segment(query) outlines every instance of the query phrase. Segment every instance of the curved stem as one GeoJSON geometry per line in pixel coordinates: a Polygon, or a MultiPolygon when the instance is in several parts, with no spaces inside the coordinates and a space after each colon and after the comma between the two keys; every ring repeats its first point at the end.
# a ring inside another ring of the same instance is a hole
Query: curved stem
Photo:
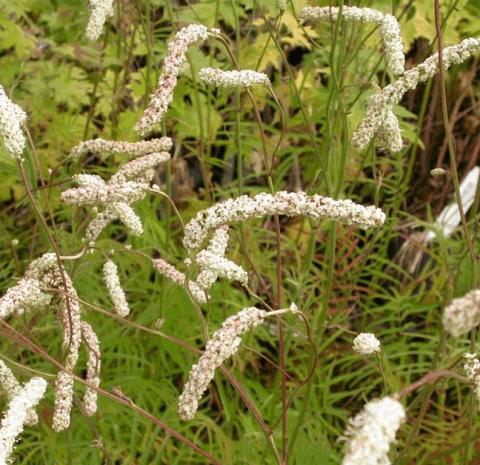
{"type": "Polygon", "coordinates": [[[1,319],[0,324],[4,326],[7,330],[16,337],[7,336],[14,340],[23,344],[26,348],[39,355],[59,370],[68,373],[78,382],[96,391],[103,396],[119,403],[129,408],[149,420],[176,439],[201,455],[214,465],[223,465],[221,461],[209,453],[198,446],[193,442],[170,426],[136,404],[129,398],[116,391],[108,391],[92,384],[66,369],[62,364],[48,354],[43,348],[32,342],[1,319]]]}

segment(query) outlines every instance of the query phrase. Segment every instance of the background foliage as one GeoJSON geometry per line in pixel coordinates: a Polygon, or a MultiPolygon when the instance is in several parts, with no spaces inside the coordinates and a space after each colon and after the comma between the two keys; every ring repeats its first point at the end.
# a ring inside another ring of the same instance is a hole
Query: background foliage
{"type": "MultiPolygon", "coordinates": [[[[73,210],[59,202],[59,194],[75,172],[94,172],[107,178],[123,159],[91,157],[80,162],[67,161],[68,150],[83,139],[98,137],[135,141],[134,128],[156,84],[168,41],[179,27],[194,22],[223,29],[241,66],[268,72],[287,116],[273,177],[275,188],[351,198],[363,204],[377,203],[387,214],[389,222],[376,233],[324,222],[317,226],[300,219],[282,220],[283,303],[296,302],[311,320],[318,357],[313,377],[307,378],[313,354],[300,321],[287,319],[289,394],[295,394],[289,412],[290,464],[339,464],[343,445],[338,442],[349,416],[359,411],[365,401],[384,394],[383,378],[374,359],[362,358],[350,350],[355,333],[370,330],[381,340],[389,393],[407,386],[435,365],[446,366],[468,348],[468,341],[446,341],[440,326],[441,311],[446,302],[470,289],[471,267],[462,233],[424,245],[413,233],[430,228],[433,217],[451,200],[453,188],[449,177],[431,178],[431,168],[449,168],[450,161],[442,121],[438,83],[436,79],[408,94],[398,109],[406,145],[399,154],[355,150],[350,142],[352,131],[363,116],[373,82],[383,86],[389,80],[381,54],[379,36],[368,26],[340,24],[338,30],[328,24],[301,26],[296,17],[307,1],[291,0],[282,16],[274,0],[213,0],[207,1],[117,0],[117,12],[99,42],[89,43],[83,35],[89,11],[84,0],[0,0],[0,81],[12,98],[28,112],[30,129],[40,167],[29,152],[26,156],[31,182],[39,188],[39,201],[56,219],[51,226],[64,255],[80,251],[86,217],[83,209],[73,210]],[[420,256],[420,266],[411,265],[420,256]]],[[[155,274],[147,258],[125,251],[123,244],[183,266],[182,228],[164,198],[150,197],[138,206],[146,229],[141,239],[127,238],[117,224],[97,243],[104,252],[119,249],[116,259],[132,310],[130,322],[118,321],[87,306],[83,311],[99,335],[103,353],[102,388],[117,389],[218,457],[226,464],[275,463],[265,438],[233,389],[220,373],[195,421],[182,423],[176,412],[178,395],[195,356],[155,332],[156,320],[164,319],[162,332],[201,347],[201,326],[186,292],[155,274]]],[[[180,80],[162,132],[174,139],[174,158],[168,170],[158,172],[158,183],[170,194],[185,220],[217,199],[266,190],[262,148],[250,101],[237,91],[209,89],[194,77],[202,66],[233,67],[223,48],[210,43],[190,49],[188,66],[180,80]]],[[[77,408],[70,431],[56,435],[50,428],[52,391],[47,402],[41,404],[41,427],[28,429],[16,449],[17,464],[195,464],[205,460],[132,411],[101,397],[98,416],[86,420],[77,408]]],[[[468,390],[453,381],[439,382],[429,399],[429,386],[408,398],[408,421],[399,434],[396,464],[442,464],[480,463],[479,421],[468,427],[468,390]],[[473,442],[468,458],[464,452],[467,430],[473,442]],[[418,431],[416,419],[423,408],[426,416],[418,431]]],[[[48,249],[48,240],[35,218],[14,164],[0,153],[0,289],[5,290],[21,276],[28,262],[48,249]]],[[[230,366],[280,440],[279,372],[259,352],[275,363],[278,359],[277,327],[273,325],[254,330],[230,366]]],[[[477,164],[480,153],[478,59],[447,72],[447,91],[461,177],[477,164]]],[[[396,15],[401,25],[410,67],[435,51],[434,2],[377,0],[358,2],[396,15]]],[[[271,221],[254,221],[236,229],[230,254],[252,271],[251,262],[271,290],[275,281],[275,236],[271,221]]],[[[480,36],[480,3],[476,0],[443,0],[444,44],[453,44],[468,36],[480,36]]],[[[70,270],[81,299],[106,310],[110,306],[100,274],[104,256],[99,251],[81,258],[70,270]]],[[[207,316],[211,332],[228,316],[252,303],[242,289],[220,281],[213,290],[207,316]]],[[[52,315],[26,315],[16,326],[60,359],[61,333],[52,315]]],[[[1,353],[19,375],[31,376],[31,369],[54,374],[52,366],[21,346],[4,339],[1,353]]],[[[266,130],[266,143],[270,153],[281,138],[282,127],[278,107],[264,89],[254,90],[266,130]]],[[[469,216],[476,233],[477,204],[469,216]]]]}

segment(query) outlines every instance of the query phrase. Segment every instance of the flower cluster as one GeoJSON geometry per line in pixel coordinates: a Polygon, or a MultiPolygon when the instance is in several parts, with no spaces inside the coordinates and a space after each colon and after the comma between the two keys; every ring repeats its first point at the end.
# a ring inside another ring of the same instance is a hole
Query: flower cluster
{"type": "Polygon", "coordinates": [[[103,28],[105,23],[108,18],[113,16],[114,12],[113,7],[113,0],[89,0],[89,5],[90,15],[88,23],[86,29],[86,35],[89,40],[97,40],[103,32],[103,28]]]}
{"type": "Polygon", "coordinates": [[[380,25],[381,33],[387,65],[391,72],[395,75],[402,75],[405,70],[405,56],[403,52],[403,42],[399,25],[397,20],[393,15],[385,14],[382,19],[380,25]]]}
{"type": "MultiPolygon", "coordinates": [[[[84,339],[88,354],[86,381],[94,387],[99,387],[100,383],[101,356],[99,340],[96,334],[88,323],[82,321],[81,327],[83,340],[84,339]]],[[[83,405],[87,416],[93,416],[97,410],[97,391],[88,385],[85,390],[83,401],[83,405]]]]}
{"type": "MultiPolygon", "coordinates": [[[[166,152],[152,152],[135,159],[125,164],[111,178],[108,183],[97,175],[81,174],[73,177],[78,186],[62,192],[61,197],[64,202],[77,205],[90,205],[94,207],[95,218],[91,221],[87,228],[85,241],[89,246],[93,246],[96,240],[105,227],[111,222],[118,219],[123,223],[132,235],[139,236],[143,231],[142,223],[130,205],[139,200],[143,199],[155,173],[154,167],[169,160],[171,156],[166,152]],[[99,212],[98,207],[104,208],[99,212]]],[[[143,145],[140,150],[137,145],[137,152],[148,149],[143,145]]]]}
{"type": "Polygon", "coordinates": [[[123,202],[119,203],[112,203],[103,210],[94,209],[96,216],[89,224],[86,231],[84,242],[90,246],[94,245],[97,239],[102,232],[112,221],[119,220],[124,224],[129,232],[134,236],[140,236],[143,232],[143,226],[140,219],[132,208],[127,204],[123,202]]]}
{"type": "Polygon", "coordinates": [[[169,151],[172,146],[172,139],[168,137],[164,137],[160,138],[157,138],[146,141],[133,142],[121,141],[112,141],[99,138],[83,141],[70,150],[70,157],[77,158],[88,153],[115,155],[128,155],[136,158],[154,152],[160,152],[169,151]]]}
{"type": "Polygon", "coordinates": [[[207,27],[198,24],[191,24],[178,31],[173,41],[168,44],[168,49],[159,79],[157,88],[152,95],[148,106],[141,118],[136,125],[136,129],[139,134],[144,135],[154,130],[157,125],[159,124],[173,99],[173,92],[176,86],[179,74],[182,66],[185,62],[188,49],[191,45],[200,40],[206,40],[210,34],[217,34],[216,30],[209,31],[207,27]]]}
{"type": "Polygon", "coordinates": [[[277,7],[280,12],[283,12],[287,10],[287,0],[277,0],[277,7]]]}
{"type": "Polygon", "coordinates": [[[128,162],[124,165],[112,176],[111,181],[113,183],[124,183],[130,180],[136,180],[141,183],[149,183],[154,174],[153,168],[170,160],[170,155],[166,152],[154,152],[128,162]]]}
{"type": "Polygon", "coordinates": [[[251,218],[257,218],[268,215],[306,216],[316,219],[325,218],[344,221],[348,224],[355,224],[365,227],[382,225],[385,220],[385,214],[379,209],[373,206],[365,207],[357,204],[350,200],[336,200],[318,195],[309,196],[303,192],[289,192],[281,191],[274,194],[261,193],[253,197],[243,196],[217,203],[205,210],[200,211],[186,226],[183,244],[189,250],[196,249],[202,245],[211,229],[215,230],[222,225],[241,222],[251,218]]]}
{"type": "Polygon", "coordinates": [[[197,282],[200,287],[204,289],[209,289],[219,277],[232,281],[237,281],[246,286],[248,283],[248,274],[242,267],[223,257],[213,254],[207,250],[203,250],[197,254],[196,261],[202,269],[202,271],[197,278],[197,282]]]}
{"type": "Polygon", "coordinates": [[[208,67],[206,68],[202,68],[199,73],[199,78],[206,83],[218,87],[251,87],[257,85],[261,85],[270,86],[271,84],[267,75],[263,73],[250,70],[235,70],[225,71],[215,68],[208,67]]]}
{"type": "MultiPolygon", "coordinates": [[[[375,23],[380,23],[384,15],[383,13],[375,9],[369,8],[351,7],[343,6],[341,12],[343,19],[350,22],[375,23]]],[[[330,7],[306,7],[301,10],[300,15],[303,20],[336,20],[340,11],[340,7],[330,7]]]]}
{"type": "MultiPolygon", "coordinates": [[[[22,386],[17,380],[13,373],[7,365],[0,358],[0,385],[6,392],[8,400],[10,401],[17,395],[21,392],[22,386]]],[[[29,409],[27,417],[25,421],[26,425],[35,425],[38,421],[38,417],[36,413],[33,408],[29,409]]]]}
{"type": "Polygon", "coordinates": [[[386,116],[385,121],[379,129],[377,135],[380,147],[395,152],[399,152],[403,147],[403,141],[401,132],[398,120],[393,111],[389,111],[386,116]]]}
{"type": "Polygon", "coordinates": [[[14,445],[22,431],[28,419],[31,415],[32,410],[44,396],[47,385],[47,383],[43,378],[35,377],[30,380],[12,399],[9,404],[8,409],[2,420],[0,428],[0,464],[12,463],[10,456],[12,453],[14,445]]]}
{"type": "Polygon", "coordinates": [[[362,411],[349,421],[349,424],[345,433],[343,439],[347,441],[346,452],[341,465],[388,465],[391,463],[388,457],[390,446],[395,440],[396,433],[406,417],[403,406],[398,401],[391,397],[385,397],[383,398],[368,402],[362,411]]]}
{"type": "Polygon", "coordinates": [[[59,371],[55,384],[55,391],[54,412],[52,424],[53,431],[60,432],[65,430],[69,427],[70,423],[71,410],[73,405],[74,385],[74,379],[70,374],[64,371],[59,371]]]}
{"type": "MultiPolygon", "coordinates": [[[[367,109],[365,117],[359,125],[354,133],[353,140],[354,144],[361,148],[365,148],[377,133],[381,131],[388,132],[388,126],[392,126],[392,115],[393,107],[401,101],[405,93],[410,90],[415,89],[420,82],[423,82],[434,76],[438,72],[439,66],[439,56],[438,52],[428,58],[422,63],[404,73],[399,79],[375,93],[370,99],[367,109]]],[[[453,65],[462,63],[480,51],[480,39],[472,38],[463,40],[459,44],[444,48],[442,56],[445,70],[453,65]]],[[[394,131],[393,138],[390,144],[392,149],[399,146],[398,141],[398,132],[394,131]]]]}
{"type": "Polygon", "coordinates": [[[49,306],[55,309],[62,322],[64,333],[63,342],[64,348],[68,348],[67,357],[65,363],[68,370],[73,370],[78,359],[78,354],[81,341],[81,312],[77,294],[70,277],[63,266],[59,267],[56,255],[53,253],[47,253],[30,264],[25,274],[25,278],[36,280],[40,283],[40,287],[48,293],[51,293],[51,298],[49,306]]]}
{"type": "Polygon", "coordinates": [[[129,315],[130,311],[124,292],[121,286],[116,264],[111,260],[107,260],[104,265],[103,270],[103,277],[111,299],[114,305],[114,309],[119,316],[125,317],[129,315]]]}
{"type": "Polygon", "coordinates": [[[48,305],[52,296],[42,291],[40,281],[37,279],[22,278],[16,285],[7,290],[6,294],[0,299],[0,318],[4,318],[14,313],[21,314],[26,310],[33,308],[42,308],[48,305]]]}
{"type": "MultiPolygon", "coordinates": [[[[186,276],[172,265],[162,259],[155,259],[152,261],[156,270],[162,275],[166,277],[175,283],[181,286],[185,286],[186,276]]],[[[196,282],[192,281],[188,281],[188,288],[192,296],[197,302],[202,304],[206,303],[207,299],[207,295],[199,286],[196,282]]]]}
{"type": "Polygon", "coordinates": [[[369,355],[375,353],[379,353],[381,344],[379,340],[375,336],[373,333],[361,333],[357,336],[356,336],[353,342],[353,350],[357,353],[363,355],[369,355]]]}
{"type": "Polygon", "coordinates": [[[241,343],[241,336],[251,329],[263,323],[265,318],[271,316],[289,312],[296,313],[298,308],[294,304],[288,309],[269,312],[252,307],[243,309],[238,313],[227,318],[223,323],[220,329],[215,332],[210,340],[207,342],[206,347],[197,364],[193,365],[183,391],[179,399],[178,409],[180,417],[184,420],[193,419],[198,408],[198,403],[206,390],[210,382],[214,377],[216,369],[221,366],[223,362],[236,353],[241,343]]]}
{"type": "Polygon", "coordinates": [[[66,190],[61,195],[62,200],[67,203],[73,205],[97,205],[120,202],[127,203],[132,203],[143,198],[145,190],[149,188],[148,184],[140,182],[105,183],[98,175],[81,174],[73,176],[73,180],[79,187],[66,190]]]}
{"type": "Polygon", "coordinates": [[[78,359],[82,336],[82,322],[79,301],[77,294],[70,277],[62,265],[59,266],[56,255],[52,253],[47,253],[32,262],[27,269],[23,278],[0,299],[0,313],[2,317],[34,308],[48,307],[53,309],[60,320],[63,328],[63,346],[67,353],[65,364],[66,371],[59,371],[55,385],[55,401],[52,427],[56,431],[62,431],[69,427],[73,396],[73,377],[68,373],[75,369],[78,359]],[[28,295],[28,285],[32,291],[33,298],[28,295]]]}
{"type": "Polygon", "coordinates": [[[473,383],[474,387],[474,392],[478,400],[480,401],[480,360],[476,354],[469,353],[465,353],[464,356],[465,361],[464,366],[464,370],[466,374],[469,381],[473,383]]]}
{"type": "MultiPolygon", "coordinates": [[[[40,282],[42,287],[54,291],[50,304],[56,311],[62,322],[64,332],[63,345],[67,352],[65,366],[68,371],[73,371],[77,363],[81,341],[81,312],[77,294],[70,277],[64,268],[58,266],[57,257],[52,253],[48,253],[31,263],[25,274],[26,278],[36,279],[40,282]]],[[[58,432],[65,430],[70,425],[70,413],[73,401],[73,378],[69,373],[60,371],[55,384],[55,401],[52,428],[58,432]]]]}
{"type": "Polygon", "coordinates": [[[391,72],[396,75],[403,74],[405,66],[405,56],[403,52],[403,44],[399,24],[395,17],[389,14],[384,14],[377,10],[370,8],[364,8],[343,6],[341,9],[337,7],[306,7],[301,12],[302,19],[325,20],[335,21],[340,13],[344,21],[379,24],[387,65],[391,72]]]}
{"type": "Polygon", "coordinates": [[[445,330],[454,337],[458,337],[474,329],[480,322],[480,290],[472,290],[463,297],[454,299],[444,310],[442,322],[445,330]]]}
{"type": "Polygon", "coordinates": [[[206,249],[200,251],[195,258],[195,262],[200,266],[200,272],[197,276],[196,281],[199,286],[205,290],[209,289],[215,283],[219,277],[232,281],[237,281],[246,286],[248,283],[248,274],[243,268],[224,257],[228,245],[229,235],[227,226],[221,226],[214,232],[206,249]]]}
{"type": "Polygon", "coordinates": [[[27,116],[23,109],[19,106],[11,101],[6,94],[3,87],[0,84],[0,134],[3,139],[3,143],[8,153],[14,158],[21,159],[26,143],[25,137],[21,127],[26,120],[27,116]]]}

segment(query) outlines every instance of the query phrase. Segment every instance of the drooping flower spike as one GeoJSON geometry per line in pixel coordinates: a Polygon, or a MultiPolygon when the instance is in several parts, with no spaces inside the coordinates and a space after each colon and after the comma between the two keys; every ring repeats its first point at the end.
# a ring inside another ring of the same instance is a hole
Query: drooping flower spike
{"type": "Polygon", "coordinates": [[[210,289],[219,277],[232,281],[237,281],[246,286],[248,283],[248,273],[241,267],[230,260],[226,259],[225,255],[228,244],[229,236],[227,226],[221,226],[213,233],[208,245],[205,249],[200,251],[195,257],[195,263],[199,266],[200,271],[196,278],[196,282],[202,289],[206,290],[210,289]]]}
{"type": "Polygon", "coordinates": [[[111,260],[107,260],[104,265],[103,270],[103,277],[111,299],[114,305],[115,312],[120,316],[125,317],[129,315],[130,311],[128,303],[124,292],[121,286],[116,264],[111,260]]]}
{"type": "Polygon", "coordinates": [[[123,155],[130,156],[135,158],[155,152],[165,152],[170,150],[172,146],[172,139],[168,137],[157,138],[146,141],[133,142],[121,141],[114,141],[98,138],[81,142],[71,149],[70,156],[75,159],[88,153],[114,155],[123,155]]]}
{"type": "Polygon", "coordinates": [[[158,165],[164,163],[170,159],[170,155],[166,152],[154,152],[139,157],[125,164],[106,182],[98,176],[94,175],[82,174],[73,177],[78,186],[62,192],[61,197],[64,202],[77,205],[93,205],[95,216],[86,228],[85,241],[88,246],[93,246],[98,237],[106,226],[112,221],[120,220],[132,235],[137,236],[142,235],[143,229],[141,221],[132,208],[131,204],[144,198],[152,180],[155,174],[154,168],[158,165]]]}
{"type": "MultiPolygon", "coordinates": [[[[68,371],[73,371],[77,364],[81,342],[81,312],[77,294],[70,277],[64,268],[59,268],[56,255],[52,253],[47,253],[30,264],[25,274],[27,278],[39,280],[44,288],[58,290],[58,293],[53,293],[50,305],[56,309],[63,326],[63,345],[67,352],[65,366],[68,371]]],[[[67,372],[62,371],[58,373],[55,385],[55,398],[52,428],[58,432],[67,429],[70,423],[70,413],[73,402],[73,377],[67,372]]]]}
{"type": "Polygon", "coordinates": [[[382,225],[385,220],[385,214],[379,209],[373,206],[365,207],[348,200],[336,200],[318,195],[309,196],[303,192],[289,192],[281,191],[274,194],[261,193],[253,197],[243,196],[221,202],[201,211],[186,225],[183,243],[188,250],[195,250],[202,246],[211,230],[215,230],[222,225],[237,223],[252,218],[258,218],[268,215],[306,216],[314,219],[324,218],[343,221],[349,224],[355,224],[365,227],[382,225]]]}
{"type": "Polygon", "coordinates": [[[336,21],[340,13],[344,20],[350,22],[371,23],[379,25],[385,55],[388,68],[394,75],[403,75],[405,67],[405,56],[403,52],[403,42],[400,29],[398,22],[394,16],[390,14],[385,14],[375,9],[343,6],[341,7],[305,7],[301,12],[301,17],[304,19],[328,21],[336,21]]]}
{"type": "Polygon", "coordinates": [[[293,303],[290,308],[269,312],[254,307],[246,308],[234,315],[227,318],[223,323],[220,329],[215,332],[210,340],[207,342],[206,347],[197,364],[193,365],[183,391],[179,399],[178,409],[180,417],[184,420],[190,420],[194,417],[198,408],[198,403],[206,390],[210,382],[214,377],[216,369],[226,360],[236,353],[241,343],[241,336],[251,329],[263,323],[265,318],[290,312],[295,313],[299,310],[293,303]]]}
{"type": "MultiPolygon", "coordinates": [[[[153,259],[152,262],[157,272],[171,280],[173,282],[182,287],[184,287],[186,278],[185,274],[176,269],[174,266],[162,259],[153,259]]],[[[207,299],[205,292],[197,283],[193,281],[189,281],[188,286],[190,292],[192,296],[198,303],[202,304],[206,303],[207,299]]]]}
{"type": "Polygon", "coordinates": [[[104,25],[107,19],[113,16],[114,12],[113,5],[113,0],[89,0],[89,5],[90,15],[86,29],[86,35],[89,40],[97,40],[103,32],[104,25]]]}
{"type": "MultiPolygon", "coordinates": [[[[100,346],[98,338],[92,327],[86,322],[82,321],[82,336],[85,342],[88,354],[86,381],[95,387],[99,387],[100,383],[101,357],[100,346]]],[[[96,390],[92,387],[86,386],[83,402],[84,409],[87,416],[93,416],[97,410],[97,399],[98,395],[96,390]]]]}
{"type": "Polygon", "coordinates": [[[8,289],[4,296],[0,300],[0,318],[3,319],[15,313],[18,314],[22,314],[23,312],[32,308],[42,308],[46,306],[50,303],[52,296],[41,289],[41,283],[38,279],[28,278],[25,277],[18,281],[16,285],[8,289]]]}
{"type": "MultiPolygon", "coordinates": [[[[396,151],[400,145],[398,141],[399,136],[397,130],[391,130],[399,124],[392,121],[393,109],[396,104],[400,103],[405,93],[410,90],[415,89],[420,82],[424,82],[435,75],[439,68],[439,56],[437,52],[420,64],[404,73],[399,79],[378,91],[370,99],[367,108],[365,117],[357,128],[353,136],[353,143],[360,148],[364,148],[370,143],[374,136],[380,132],[383,144],[396,151]],[[391,137],[384,136],[391,132],[391,137]]],[[[445,70],[456,64],[464,62],[480,51],[480,38],[468,38],[457,44],[443,49],[443,61],[445,70]]]]}
{"type": "MultiPolygon", "coordinates": [[[[15,376],[8,366],[0,358],[0,385],[5,391],[7,395],[8,400],[11,401],[16,395],[20,394],[22,389],[22,385],[18,382],[15,376]]],[[[30,425],[35,425],[38,421],[38,417],[34,409],[29,409],[25,424],[30,425]]]]}
{"type": "Polygon", "coordinates": [[[8,464],[12,463],[11,455],[15,444],[23,430],[26,423],[31,416],[32,409],[36,406],[43,397],[48,383],[42,378],[36,377],[30,380],[11,400],[7,410],[2,420],[0,428],[0,464],[8,464]]]}
{"type": "Polygon", "coordinates": [[[342,465],[390,465],[388,454],[391,445],[394,441],[398,429],[405,420],[406,416],[403,406],[395,399],[391,397],[384,397],[384,398],[371,401],[367,403],[362,411],[349,421],[349,424],[343,438],[347,442],[346,447],[346,452],[342,461],[342,465]]]}
{"type": "Polygon", "coordinates": [[[205,26],[198,24],[192,24],[183,28],[177,32],[173,41],[168,44],[168,50],[158,82],[157,88],[151,96],[149,105],[136,125],[135,128],[139,134],[144,135],[154,130],[159,124],[173,99],[173,92],[176,86],[178,77],[182,66],[185,62],[187,53],[189,47],[198,41],[207,39],[211,35],[220,32],[215,29],[209,29],[205,26]]]}
{"type": "Polygon", "coordinates": [[[4,146],[7,152],[12,158],[21,159],[26,145],[26,140],[22,128],[23,123],[27,120],[27,115],[23,109],[18,105],[12,102],[5,93],[4,89],[0,84],[0,134],[4,146]]]}
{"type": "Polygon", "coordinates": [[[226,71],[216,68],[206,67],[208,68],[202,68],[199,73],[199,79],[208,84],[217,87],[231,88],[238,87],[252,87],[258,85],[270,86],[271,84],[267,74],[251,70],[232,70],[226,71]]]}
{"type": "Polygon", "coordinates": [[[480,289],[469,291],[465,296],[459,298],[455,298],[444,310],[442,322],[445,330],[454,337],[458,337],[469,332],[480,324],[480,289]]]}

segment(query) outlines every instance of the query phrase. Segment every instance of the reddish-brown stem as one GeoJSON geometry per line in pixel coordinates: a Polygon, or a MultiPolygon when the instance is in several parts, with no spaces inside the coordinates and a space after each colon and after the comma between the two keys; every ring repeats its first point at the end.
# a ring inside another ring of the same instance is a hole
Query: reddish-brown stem
{"type": "Polygon", "coordinates": [[[114,393],[93,385],[73,373],[69,372],[62,364],[52,357],[41,347],[33,343],[7,323],[1,319],[0,323],[6,328],[8,332],[13,334],[16,337],[7,336],[22,344],[31,351],[39,355],[50,363],[59,370],[69,373],[75,380],[88,387],[95,390],[100,394],[125,406],[130,408],[145,418],[149,420],[176,439],[207,459],[211,463],[215,465],[222,465],[221,461],[202,449],[193,442],[171,427],[147,411],[137,405],[127,397],[114,393]]]}
{"type": "MultiPolygon", "coordinates": [[[[54,251],[63,285],[66,293],[68,288],[67,281],[60,257],[60,250],[50,231],[47,223],[30,189],[29,183],[25,171],[24,166],[22,161],[18,160],[18,164],[21,176],[34,210],[42,225],[43,226],[48,239],[54,251]]],[[[65,294],[65,302],[67,309],[70,339],[69,338],[68,351],[72,343],[73,327],[73,323],[69,297],[65,294]]]]}
{"type": "MultiPolygon", "coordinates": [[[[444,75],[445,72],[443,54],[442,31],[442,21],[440,7],[440,0],[434,0],[435,25],[436,29],[438,49],[439,84],[441,93],[442,114],[450,156],[450,169],[454,186],[458,208],[464,233],[471,259],[471,284],[472,288],[476,288],[477,284],[477,268],[478,264],[477,255],[469,230],[460,192],[460,186],[457,168],[457,162],[454,141],[451,127],[449,123],[446,89],[444,75]]],[[[474,401],[473,396],[470,400],[470,407],[468,410],[468,420],[467,435],[465,443],[463,461],[464,465],[466,465],[469,459],[469,453],[471,441],[471,435],[473,426],[474,408],[473,403],[474,401]]],[[[471,350],[474,351],[476,344],[476,327],[470,332],[471,346],[471,350]]]]}
{"type": "Polygon", "coordinates": [[[417,390],[425,385],[433,382],[440,378],[445,377],[453,377],[464,381],[464,378],[451,371],[443,369],[437,369],[439,370],[434,370],[428,373],[418,380],[403,389],[397,394],[398,398],[402,398],[408,395],[417,390]]]}
{"type": "MultiPolygon", "coordinates": [[[[127,325],[135,328],[161,337],[180,346],[185,349],[196,354],[200,354],[203,352],[182,340],[166,334],[160,331],[153,330],[147,327],[131,321],[121,316],[103,309],[93,304],[91,304],[77,297],[68,294],[61,290],[47,289],[50,291],[64,294],[84,305],[98,312],[123,322],[127,325]]],[[[256,420],[268,438],[272,437],[272,430],[265,421],[254,403],[240,384],[227,368],[221,366],[220,369],[231,385],[235,388],[242,400],[256,420]]]]}

